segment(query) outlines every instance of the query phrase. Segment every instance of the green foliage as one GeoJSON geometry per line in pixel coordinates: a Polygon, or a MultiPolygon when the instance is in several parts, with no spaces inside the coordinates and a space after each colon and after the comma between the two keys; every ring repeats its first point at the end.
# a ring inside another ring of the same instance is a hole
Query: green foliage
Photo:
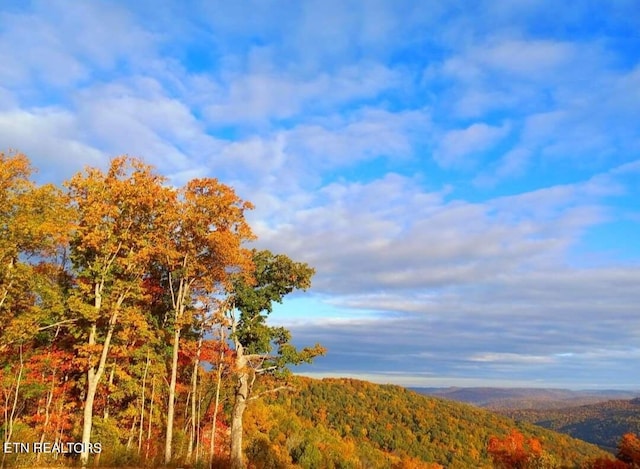
{"type": "Polygon", "coordinates": [[[240,313],[232,338],[243,347],[245,354],[260,356],[260,366],[255,373],[271,372],[282,377],[289,374],[288,365],[297,365],[303,363],[311,363],[314,358],[325,353],[325,349],[318,344],[299,350],[290,343],[291,335],[287,329],[267,325],[267,317],[272,311],[274,301],[281,303],[284,296],[298,289],[308,289],[315,270],[304,263],[295,262],[283,254],[275,255],[266,250],[261,251],[253,250],[252,257],[255,270],[251,278],[239,274],[234,279],[231,303],[240,313]],[[275,346],[276,352],[272,353],[275,346]]]}
{"type": "Polygon", "coordinates": [[[301,289],[305,290],[311,286],[311,278],[316,271],[304,263],[295,262],[283,254],[274,255],[268,250],[259,251],[254,249],[252,252],[255,269],[253,282],[238,276],[234,285],[235,294],[234,299],[236,307],[246,315],[248,320],[263,312],[271,313],[273,302],[281,302],[283,297],[290,293],[295,289],[301,289]]]}
{"type": "Polygon", "coordinates": [[[104,453],[100,455],[103,462],[112,461],[117,458],[122,458],[124,453],[126,453],[125,442],[122,441],[123,437],[121,429],[119,426],[117,421],[113,419],[96,418],[93,423],[92,435],[95,441],[99,441],[104,449],[104,453]]]}
{"type": "Polygon", "coordinates": [[[270,442],[267,437],[261,436],[252,440],[246,451],[246,456],[250,462],[251,466],[257,469],[278,469],[285,468],[289,466],[288,462],[283,459],[274,451],[270,442]]]}
{"type": "Polygon", "coordinates": [[[316,271],[304,263],[295,262],[283,254],[275,255],[266,250],[261,251],[253,250],[252,257],[255,269],[252,279],[238,274],[233,283],[232,303],[240,313],[236,333],[236,337],[243,346],[246,353],[254,354],[259,353],[270,353],[274,344],[279,348],[281,356],[291,359],[293,363],[305,361],[305,357],[296,355],[290,347],[282,347],[288,344],[291,337],[289,331],[280,327],[271,327],[266,324],[267,317],[272,311],[274,302],[282,303],[283,297],[297,289],[305,290],[311,286],[311,278],[316,271]]]}

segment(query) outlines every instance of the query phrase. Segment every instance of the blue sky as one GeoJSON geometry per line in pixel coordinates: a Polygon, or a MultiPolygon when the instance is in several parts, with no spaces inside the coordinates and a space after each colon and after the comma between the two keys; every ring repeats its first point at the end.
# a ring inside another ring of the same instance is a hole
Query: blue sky
{"type": "Polygon", "coordinates": [[[313,289],[292,298],[274,312],[272,321],[290,326],[299,344],[323,343],[330,353],[303,372],[317,376],[351,376],[415,386],[480,385],[640,388],[640,6],[636,1],[578,2],[518,0],[424,2],[404,1],[110,1],[70,2],[66,1],[3,1],[0,14],[0,148],[21,150],[32,159],[42,181],[62,181],[86,165],[105,166],[112,155],[127,154],[142,157],[178,185],[193,177],[217,176],[257,206],[250,216],[260,247],[286,253],[317,268],[313,289]]]}

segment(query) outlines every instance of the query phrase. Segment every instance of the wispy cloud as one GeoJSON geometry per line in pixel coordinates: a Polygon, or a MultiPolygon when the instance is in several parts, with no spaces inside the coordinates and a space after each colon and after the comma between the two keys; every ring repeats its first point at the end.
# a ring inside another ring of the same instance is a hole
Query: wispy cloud
{"type": "Polygon", "coordinates": [[[487,151],[493,149],[502,139],[508,135],[509,130],[509,126],[505,124],[498,127],[488,125],[484,123],[475,123],[464,129],[449,130],[442,138],[434,154],[435,160],[442,166],[446,168],[452,167],[465,168],[475,168],[481,155],[487,151]]]}

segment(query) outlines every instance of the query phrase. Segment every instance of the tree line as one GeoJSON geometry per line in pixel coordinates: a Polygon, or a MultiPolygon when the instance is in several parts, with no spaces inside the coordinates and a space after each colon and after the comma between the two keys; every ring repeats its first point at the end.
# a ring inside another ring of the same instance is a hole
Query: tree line
{"type": "MultiPolygon", "coordinates": [[[[69,179],[60,187],[53,184],[38,185],[31,180],[33,169],[25,154],[0,152],[0,420],[4,450],[19,442],[59,445],[76,441],[81,464],[182,463],[244,467],[242,439],[243,412],[250,401],[284,385],[269,379],[270,389],[256,390],[259,375],[281,376],[290,364],[309,362],[325,350],[319,345],[299,350],[292,345],[289,330],[266,323],[273,304],[296,289],[308,289],[315,270],[284,255],[246,247],[255,238],[244,214],[253,207],[228,186],[212,178],[194,179],[176,189],[151,167],[132,157],[113,158],[107,170],[88,168],[69,179]]],[[[2,452],[2,465],[17,463],[40,463],[42,459],[67,457],[66,452],[2,452]]]]}

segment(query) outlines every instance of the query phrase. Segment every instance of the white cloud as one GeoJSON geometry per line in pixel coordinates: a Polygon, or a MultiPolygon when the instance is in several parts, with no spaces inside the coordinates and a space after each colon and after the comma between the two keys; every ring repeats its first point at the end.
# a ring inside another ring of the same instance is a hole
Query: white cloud
{"type": "MultiPolygon", "coordinates": [[[[112,84],[84,90],[77,98],[77,111],[87,134],[94,140],[101,142],[101,147],[113,155],[126,153],[143,158],[157,166],[167,176],[191,174],[198,168],[200,177],[209,171],[201,166],[208,155],[214,154],[222,148],[221,143],[208,135],[189,109],[179,100],[168,97],[161,85],[152,79],[136,78],[129,82],[112,84]]],[[[173,181],[180,184],[185,181],[173,181]]]]}
{"type": "Polygon", "coordinates": [[[491,362],[506,363],[529,364],[536,364],[551,363],[555,362],[555,358],[552,356],[536,355],[528,355],[512,353],[500,353],[486,352],[484,353],[478,353],[471,356],[469,360],[473,362],[491,362]]]}
{"type": "MultiPolygon", "coordinates": [[[[507,197],[500,197],[481,203],[471,203],[459,200],[447,201],[446,192],[425,192],[417,180],[389,173],[385,178],[366,183],[334,182],[322,188],[314,198],[301,200],[294,210],[271,214],[269,229],[262,232],[261,244],[277,251],[286,251],[318,268],[317,289],[337,295],[391,291],[427,291],[431,289],[475,284],[525,271],[554,268],[565,262],[568,251],[585,230],[607,220],[609,215],[602,199],[620,194],[621,187],[607,174],[582,183],[555,187],[507,197]]],[[[280,205],[287,206],[286,197],[280,205]]]]}
{"type": "Polygon", "coordinates": [[[278,223],[289,223],[298,211],[303,212],[317,209],[314,201],[318,195],[328,197],[332,186],[322,189],[324,173],[344,170],[357,172],[357,168],[366,167],[372,160],[397,161],[410,161],[414,158],[413,147],[425,137],[421,134],[429,129],[430,121],[428,114],[421,110],[392,113],[387,111],[367,108],[346,116],[335,116],[319,119],[314,124],[300,124],[289,129],[277,131],[264,136],[256,135],[226,143],[219,152],[209,160],[218,175],[236,187],[241,194],[256,204],[257,209],[251,216],[253,222],[258,225],[261,233],[272,233],[278,223]]]}
{"type": "Polygon", "coordinates": [[[298,159],[304,158],[305,165],[311,160],[319,163],[320,169],[348,166],[360,160],[382,156],[394,158],[410,156],[417,141],[421,140],[430,129],[430,118],[426,112],[419,110],[413,111],[409,110],[395,113],[379,109],[366,108],[353,115],[321,124],[303,124],[287,132],[288,146],[298,159]]]}
{"type": "MultiPolygon", "coordinates": [[[[481,187],[494,187],[503,181],[517,179],[533,171],[547,171],[550,165],[568,163],[582,170],[602,170],[611,164],[619,164],[636,156],[640,150],[640,138],[633,124],[639,116],[640,96],[637,91],[640,78],[637,65],[613,66],[615,53],[604,40],[577,40],[523,39],[516,30],[510,33],[490,35],[479,42],[471,43],[438,65],[430,64],[425,73],[425,83],[429,85],[446,83],[435,114],[448,116],[435,124],[441,127],[455,126],[457,118],[490,121],[509,119],[509,145],[500,161],[489,161],[474,181],[481,187]]],[[[442,140],[435,154],[437,161],[449,168],[466,168],[458,165],[470,151],[463,134],[459,128],[442,140]]]]}
{"type": "Polygon", "coordinates": [[[546,40],[512,40],[501,41],[488,47],[474,49],[469,52],[469,56],[482,66],[501,72],[505,72],[526,80],[536,80],[548,78],[549,74],[563,71],[570,64],[574,63],[578,51],[573,44],[546,40]]]}
{"type": "Polygon", "coordinates": [[[510,127],[507,123],[503,124],[499,127],[488,125],[484,123],[475,123],[466,128],[448,131],[441,139],[434,153],[434,158],[440,166],[447,168],[474,167],[482,154],[490,150],[509,134],[510,127]]]}
{"type": "MultiPolygon", "coordinates": [[[[337,372],[320,372],[306,371],[298,374],[317,379],[342,377],[347,378],[364,380],[375,383],[384,384],[393,384],[408,387],[476,387],[480,386],[485,387],[499,387],[510,388],[537,387],[530,380],[522,379],[517,380],[506,378],[493,379],[491,378],[469,378],[459,377],[434,373],[404,372],[382,371],[364,373],[356,369],[352,370],[337,372]]],[[[554,385],[553,383],[543,382],[537,386],[544,388],[554,385]]],[[[561,384],[566,387],[566,382],[561,384]]]]}
{"type": "Polygon", "coordinates": [[[247,123],[258,123],[270,120],[298,117],[302,111],[311,112],[326,111],[340,105],[366,99],[375,98],[384,91],[399,86],[402,78],[399,72],[375,63],[361,63],[343,67],[330,74],[325,72],[308,77],[292,72],[265,70],[261,68],[271,69],[273,65],[267,57],[267,65],[262,65],[262,59],[257,70],[250,70],[243,75],[232,74],[211,88],[210,102],[205,111],[210,124],[217,126],[247,123]]]}
{"type": "Polygon", "coordinates": [[[105,160],[105,154],[97,148],[78,139],[81,130],[75,115],[67,111],[54,108],[44,108],[31,111],[19,110],[0,112],[0,148],[12,148],[22,152],[31,158],[33,164],[39,171],[39,178],[48,181],[61,181],[86,165],[99,165],[105,160]]]}
{"type": "Polygon", "coordinates": [[[480,187],[492,187],[501,181],[510,178],[522,176],[527,168],[531,163],[533,155],[531,151],[523,147],[516,147],[508,152],[500,158],[492,169],[483,171],[474,179],[474,183],[480,187]]]}
{"type": "Polygon", "coordinates": [[[136,25],[127,10],[116,4],[83,3],[70,8],[67,3],[59,1],[34,2],[32,11],[11,13],[7,10],[0,15],[0,22],[4,25],[0,37],[0,55],[3,65],[0,75],[0,81],[18,89],[28,89],[29,93],[38,94],[51,87],[58,88],[74,87],[88,80],[98,71],[107,72],[117,68],[123,61],[137,67],[153,42],[153,37],[136,25]]]}

